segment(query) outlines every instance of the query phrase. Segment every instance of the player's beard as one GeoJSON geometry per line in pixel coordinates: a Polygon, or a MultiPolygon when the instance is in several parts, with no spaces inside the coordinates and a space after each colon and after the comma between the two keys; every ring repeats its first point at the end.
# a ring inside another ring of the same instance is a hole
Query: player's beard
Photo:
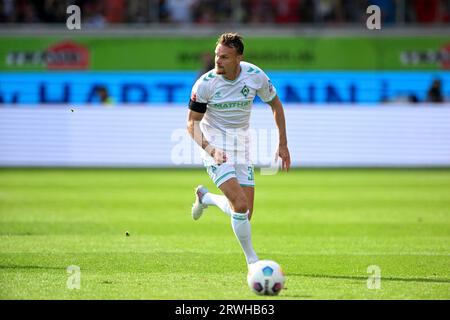
{"type": "Polygon", "coordinates": [[[225,74],[225,69],[222,67],[220,67],[216,65],[215,70],[217,75],[218,74],[225,74]]]}

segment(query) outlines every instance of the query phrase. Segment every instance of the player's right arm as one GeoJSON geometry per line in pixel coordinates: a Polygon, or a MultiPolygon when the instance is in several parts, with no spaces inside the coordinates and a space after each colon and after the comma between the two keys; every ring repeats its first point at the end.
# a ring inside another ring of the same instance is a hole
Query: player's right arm
{"type": "Polygon", "coordinates": [[[207,81],[204,81],[205,74],[197,80],[192,89],[191,96],[189,103],[189,108],[187,128],[190,135],[198,145],[208,153],[214,160],[219,165],[227,160],[224,151],[214,147],[205,138],[199,124],[207,110],[207,104],[211,95],[211,88],[207,81]]]}
{"type": "Polygon", "coordinates": [[[200,146],[209,154],[212,156],[212,147],[209,143],[205,138],[201,130],[199,125],[204,115],[204,113],[199,112],[191,110],[190,109],[188,113],[187,130],[194,141],[200,146]]]}

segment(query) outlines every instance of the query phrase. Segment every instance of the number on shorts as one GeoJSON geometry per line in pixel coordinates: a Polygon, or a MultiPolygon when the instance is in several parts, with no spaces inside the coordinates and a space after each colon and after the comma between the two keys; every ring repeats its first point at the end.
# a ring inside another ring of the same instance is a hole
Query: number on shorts
{"type": "Polygon", "coordinates": [[[253,181],[254,179],[254,175],[253,166],[248,166],[248,179],[249,181],[253,181]]]}

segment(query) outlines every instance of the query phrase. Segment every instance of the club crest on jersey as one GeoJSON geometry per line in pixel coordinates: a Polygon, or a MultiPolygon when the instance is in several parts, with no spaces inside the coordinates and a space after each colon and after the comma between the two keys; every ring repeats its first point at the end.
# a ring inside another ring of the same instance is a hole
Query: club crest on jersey
{"type": "Polygon", "coordinates": [[[247,94],[248,96],[250,90],[248,88],[245,84],[241,91],[241,93],[245,96],[243,97],[247,97],[247,94]]]}

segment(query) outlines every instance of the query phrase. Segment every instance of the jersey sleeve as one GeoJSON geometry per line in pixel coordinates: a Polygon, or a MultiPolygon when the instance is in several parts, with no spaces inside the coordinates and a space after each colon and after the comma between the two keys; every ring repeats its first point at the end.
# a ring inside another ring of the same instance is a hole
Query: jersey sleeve
{"type": "Polygon", "coordinates": [[[261,87],[257,90],[257,94],[261,99],[264,102],[269,102],[275,98],[276,94],[276,90],[271,81],[269,77],[261,70],[261,71],[258,75],[260,79],[261,87]]]}
{"type": "Polygon", "coordinates": [[[207,84],[207,82],[203,81],[204,75],[197,80],[192,89],[189,104],[189,109],[200,113],[205,113],[207,108],[207,104],[209,99],[207,84]]]}

